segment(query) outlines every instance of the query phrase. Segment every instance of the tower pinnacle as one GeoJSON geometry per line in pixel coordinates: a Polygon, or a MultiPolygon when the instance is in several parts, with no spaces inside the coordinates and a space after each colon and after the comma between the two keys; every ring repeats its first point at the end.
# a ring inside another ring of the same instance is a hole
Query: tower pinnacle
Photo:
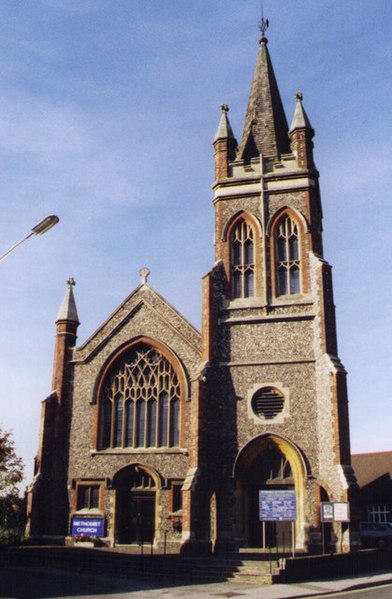
{"type": "Polygon", "coordinates": [[[59,312],[57,316],[56,322],[63,321],[69,321],[74,323],[79,324],[78,314],[77,311],[76,304],[73,292],[73,287],[76,283],[73,277],[69,277],[67,281],[68,289],[60,308],[59,312]]]}

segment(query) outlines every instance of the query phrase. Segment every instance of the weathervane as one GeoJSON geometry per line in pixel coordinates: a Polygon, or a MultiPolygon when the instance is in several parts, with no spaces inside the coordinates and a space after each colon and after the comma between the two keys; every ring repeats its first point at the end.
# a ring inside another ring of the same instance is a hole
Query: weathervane
{"type": "Polygon", "coordinates": [[[261,20],[259,28],[261,32],[262,36],[262,37],[261,41],[265,40],[265,33],[269,26],[269,20],[264,18],[263,7],[263,0],[261,0],[261,20]]]}

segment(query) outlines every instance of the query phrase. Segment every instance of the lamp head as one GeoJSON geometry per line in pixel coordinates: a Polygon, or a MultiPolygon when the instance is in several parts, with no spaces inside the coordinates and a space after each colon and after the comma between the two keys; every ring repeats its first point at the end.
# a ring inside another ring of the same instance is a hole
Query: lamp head
{"type": "Polygon", "coordinates": [[[59,222],[59,218],[55,215],[50,215],[45,218],[32,228],[32,232],[37,235],[41,235],[45,233],[51,228],[59,222]]]}

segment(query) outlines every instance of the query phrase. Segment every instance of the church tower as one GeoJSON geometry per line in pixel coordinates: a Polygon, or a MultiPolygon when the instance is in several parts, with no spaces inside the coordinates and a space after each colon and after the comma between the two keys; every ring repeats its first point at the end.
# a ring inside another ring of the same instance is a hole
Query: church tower
{"type": "MultiPolygon", "coordinates": [[[[263,540],[262,526],[259,520],[259,490],[295,490],[297,513],[295,543],[298,550],[311,550],[321,544],[320,502],[349,502],[355,485],[350,458],[346,373],[338,357],[331,270],[323,255],[319,175],[313,160],[313,129],[302,103],[302,93],[297,93],[293,121],[288,126],[270,57],[263,20],[262,35],[241,140],[237,145],[229,120],[227,104],[222,106],[222,114],[213,144],[215,152],[215,181],[213,185],[215,216],[215,266],[203,280],[202,356],[206,375],[206,398],[201,433],[204,451],[201,472],[208,472],[206,480],[212,535],[216,545],[262,546],[263,540]]],[[[290,546],[292,533],[288,523],[268,523],[264,532],[264,543],[290,546]]],[[[350,526],[338,524],[328,540],[347,550],[350,545],[350,526]]]]}

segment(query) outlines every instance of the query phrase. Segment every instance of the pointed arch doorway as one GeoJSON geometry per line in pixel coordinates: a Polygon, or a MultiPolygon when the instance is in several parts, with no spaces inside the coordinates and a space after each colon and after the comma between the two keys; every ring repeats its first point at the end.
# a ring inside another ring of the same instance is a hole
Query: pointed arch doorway
{"type": "MultiPolygon", "coordinates": [[[[263,544],[263,528],[259,518],[259,490],[295,490],[297,502],[296,543],[297,547],[302,547],[304,538],[303,521],[303,502],[305,470],[302,457],[294,446],[284,439],[274,435],[266,435],[253,440],[241,451],[237,457],[234,469],[234,475],[236,482],[237,506],[237,534],[242,540],[242,544],[246,547],[261,548],[263,544]]],[[[292,527],[290,522],[266,522],[265,529],[265,547],[275,547],[289,550],[292,544],[292,527]]]]}
{"type": "Polygon", "coordinates": [[[113,479],[113,486],[116,491],[115,539],[117,544],[141,544],[153,542],[156,528],[156,498],[158,486],[156,478],[151,472],[139,465],[133,465],[120,470],[113,479]]]}

